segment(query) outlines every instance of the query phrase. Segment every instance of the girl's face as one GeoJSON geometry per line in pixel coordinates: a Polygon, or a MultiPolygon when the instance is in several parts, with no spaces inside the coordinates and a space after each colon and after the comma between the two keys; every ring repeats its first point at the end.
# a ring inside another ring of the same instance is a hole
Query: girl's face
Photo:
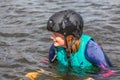
{"type": "Polygon", "coordinates": [[[66,47],[65,40],[64,36],[63,35],[59,33],[53,32],[51,35],[51,39],[53,40],[54,44],[54,46],[59,46],[66,47]]]}

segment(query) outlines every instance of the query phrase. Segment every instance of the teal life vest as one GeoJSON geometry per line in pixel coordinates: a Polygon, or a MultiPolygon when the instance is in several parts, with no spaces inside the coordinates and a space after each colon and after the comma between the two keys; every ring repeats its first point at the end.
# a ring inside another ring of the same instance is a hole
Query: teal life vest
{"type": "Polygon", "coordinates": [[[83,34],[80,39],[80,46],[77,52],[75,53],[71,53],[70,56],[69,61],[70,59],[70,64],[67,57],[67,54],[65,48],[61,47],[57,46],[59,47],[56,47],[57,51],[57,57],[56,57],[59,64],[63,65],[65,67],[69,67],[69,63],[70,65],[72,69],[72,70],[76,72],[77,70],[77,72],[82,70],[83,71],[88,72],[92,72],[97,70],[99,69],[85,58],[85,53],[86,47],[88,43],[88,42],[93,38],[87,35],[83,34]]]}

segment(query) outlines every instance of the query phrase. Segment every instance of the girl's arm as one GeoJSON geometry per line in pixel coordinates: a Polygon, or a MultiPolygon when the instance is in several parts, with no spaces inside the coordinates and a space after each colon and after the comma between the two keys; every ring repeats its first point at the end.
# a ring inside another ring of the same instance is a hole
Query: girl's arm
{"type": "Polygon", "coordinates": [[[53,62],[55,59],[55,48],[53,44],[52,44],[49,51],[49,56],[48,57],[50,62],[53,62]]]}
{"type": "Polygon", "coordinates": [[[107,73],[103,74],[103,77],[106,77],[111,75],[114,74],[114,71],[109,68],[113,66],[112,65],[108,58],[105,54],[100,46],[95,42],[91,40],[90,40],[87,46],[85,55],[88,60],[97,66],[102,70],[106,72],[107,73]]]}

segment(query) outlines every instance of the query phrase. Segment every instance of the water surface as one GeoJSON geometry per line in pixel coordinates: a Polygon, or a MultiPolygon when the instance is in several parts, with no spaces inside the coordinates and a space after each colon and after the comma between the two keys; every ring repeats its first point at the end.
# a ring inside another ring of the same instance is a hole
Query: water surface
{"type": "MultiPolygon", "coordinates": [[[[118,0],[0,0],[0,76],[1,80],[18,80],[18,78],[23,77],[27,72],[34,71],[40,68],[53,72],[55,70],[48,67],[49,65],[48,63],[46,64],[41,63],[41,59],[42,60],[47,58],[49,48],[52,42],[49,37],[51,33],[46,30],[46,23],[49,17],[54,13],[61,10],[69,9],[73,9],[78,12],[83,16],[84,22],[84,33],[88,34],[94,37],[99,44],[104,48],[104,50],[114,65],[118,68],[120,68],[120,38],[120,1],[118,0]]],[[[65,76],[64,78],[63,76],[63,80],[81,80],[81,78],[77,78],[65,76]]],[[[120,78],[118,74],[115,76],[113,76],[108,79],[110,80],[119,80],[120,78]]],[[[42,75],[44,80],[48,80],[47,76],[42,75]]],[[[52,80],[52,76],[49,80],[51,79],[52,80]]]]}

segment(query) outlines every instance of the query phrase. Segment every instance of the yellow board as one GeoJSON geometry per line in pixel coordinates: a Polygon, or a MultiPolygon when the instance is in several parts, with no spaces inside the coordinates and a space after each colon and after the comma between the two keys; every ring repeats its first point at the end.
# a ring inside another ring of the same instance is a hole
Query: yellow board
{"type": "MultiPolygon", "coordinates": [[[[58,76],[58,75],[51,72],[47,71],[43,69],[40,69],[34,72],[30,72],[25,75],[25,78],[28,78],[30,80],[35,80],[41,77],[40,74],[44,74],[50,76],[54,78],[56,78],[56,80],[64,80],[59,78],[62,76],[58,76]]],[[[90,77],[86,79],[83,80],[94,80],[94,79],[90,77]]],[[[21,80],[25,80],[22,78],[18,79],[21,80]]]]}

